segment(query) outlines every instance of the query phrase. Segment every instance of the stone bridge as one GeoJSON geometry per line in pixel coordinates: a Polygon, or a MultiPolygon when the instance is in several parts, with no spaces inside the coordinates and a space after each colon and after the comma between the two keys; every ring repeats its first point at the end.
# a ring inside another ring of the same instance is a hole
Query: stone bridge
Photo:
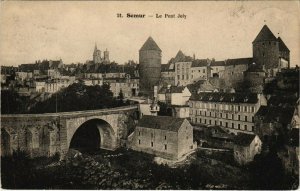
{"type": "Polygon", "coordinates": [[[89,147],[89,146],[111,150],[113,150],[121,146],[126,142],[128,135],[135,125],[139,115],[137,105],[127,106],[108,109],[70,112],[35,114],[23,114],[1,115],[1,156],[12,154],[14,150],[22,150],[28,152],[32,157],[43,156],[50,156],[60,152],[63,157],[70,147],[77,147],[84,146],[89,147]]]}

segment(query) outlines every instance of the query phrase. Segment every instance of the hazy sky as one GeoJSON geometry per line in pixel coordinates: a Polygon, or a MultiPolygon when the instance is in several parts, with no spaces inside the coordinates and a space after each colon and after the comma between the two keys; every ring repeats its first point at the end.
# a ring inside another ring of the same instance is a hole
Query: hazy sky
{"type": "Polygon", "coordinates": [[[110,52],[110,59],[122,64],[130,59],[138,61],[138,51],[148,37],[152,36],[162,51],[162,60],[164,64],[181,49],[184,53],[191,56],[195,54],[197,58],[213,58],[220,60],[231,58],[252,57],[252,42],[264,24],[267,24],[276,36],[280,35],[291,51],[291,61],[292,65],[300,64],[300,6],[299,1],[282,2],[278,1],[273,2],[269,1],[265,2],[256,1],[252,2],[231,1],[225,2],[182,2],[178,1],[172,2],[138,2],[134,1],[124,2],[93,1],[87,2],[80,2],[76,1],[66,2],[51,1],[41,2],[28,1],[24,2],[12,1],[14,2],[2,1],[0,5],[0,65],[18,65],[24,63],[31,63],[39,59],[57,59],[62,58],[65,64],[76,62],[84,62],[92,57],[95,41],[99,49],[103,50],[107,48],[110,52]],[[187,14],[187,19],[161,19],[149,18],[141,19],[125,18],[126,13],[131,13],[151,15],[160,14],[187,14]],[[124,19],[117,18],[117,13],[123,13],[124,19]]]}

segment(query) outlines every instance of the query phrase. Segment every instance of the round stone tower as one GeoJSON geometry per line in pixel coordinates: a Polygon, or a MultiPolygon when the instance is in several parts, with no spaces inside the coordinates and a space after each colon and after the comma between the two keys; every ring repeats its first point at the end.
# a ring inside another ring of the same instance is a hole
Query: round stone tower
{"type": "Polygon", "coordinates": [[[154,86],[158,84],[160,79],[161,73],[161,50],[152,38],[153,37],[149,37],[139,51],[139,65],[140,85],[140,91],[144,94],[148,95],[152,95],[153,93],[154,86]]]}

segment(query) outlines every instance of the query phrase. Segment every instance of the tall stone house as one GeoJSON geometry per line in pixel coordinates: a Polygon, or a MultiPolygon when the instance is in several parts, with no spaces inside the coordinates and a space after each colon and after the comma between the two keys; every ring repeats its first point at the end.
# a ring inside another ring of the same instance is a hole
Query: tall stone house
{"type": "Polygon", "coordinates": [[[149,37],[143,45],[139,51],[139,65],[140,87],[140,92],[147,95],[151,95],[153,92],[154,86],[159,84],[160,79],[161,75],[161,50],[153,39],[152,37],[149,37]]]}
{"type": "Polygon", "coordinates": [[[262,143],[259,137],[256,135],[242,133],[238,133],[238,135],[234,137],[234,144],[233,148],[234,156],[235,161],[240,165],[244,165],[252,161],[253,161],[254,158],[256,154],[260,154],[262,145],[262,143]]]}
{"type": "Polygon", "coordinates": [[[236,134],[240,132],[253,134],[254,128],[254,116],[261,106],[268,104],[265,98],[262,94],[242,93],[231,93],[209,92],[200,92],[202,93],[192,95],[189,101],[191,123],[197,125],[218,125],[224,128],[229,132],[236,134]]]}
{"type": "Polygon", "coordinates": [[[193,128],[189,122],[185,119],[169,117],[170,116],[150,116],[144,115],[137,125],[134,134],[132,138],[131,149],[151,154],[166,159],[173,160],[177,160],[183,157],[192,151],[196,148],[196,146],[193,141],[193,128]]]}

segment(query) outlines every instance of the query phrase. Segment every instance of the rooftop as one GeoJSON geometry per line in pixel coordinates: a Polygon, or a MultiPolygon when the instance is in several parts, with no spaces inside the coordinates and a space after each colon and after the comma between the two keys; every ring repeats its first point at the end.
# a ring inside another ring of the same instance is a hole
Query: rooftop
{"type": "Polygon", "coordinates": [[[277,39],[271,31],[267,25],[264,25],[260,32],[259,33],[256,37],[254,41],[253,40],[253,44],[254,42],[269,41],[277,41],[277,39]]]}
{"type": "Polygon", "coordinates": [[[150,36],[143,45],[140,50],[140,51],[147,50],[154,50],[161,51],[161,50],[151,36],[150,36]]]}
{"type": "Polygon", "coordinates": [[[176,118],[168,116],[154,116],[146,115],[142,117],[142,119],[138,122],[137,126],[142,127],[150,128],[155,129],[159,129],[164,130],[177,132],[181,126],[185,119],[180,118],[176,118]]]}
{"type": "Polygon", "coordinates": [[[243,146],[249,146],[255,137],[256,135],[253,134],[239,133],[238,132],[237,136],[234,137],[234,142],[236,145],[243,146]]]}
{"type": "Polygon", "coordinates": [[[202,92],[198,94],[193,94],[190,99],[191,100],[196,101],[213,102],[217,102],[236,103],[257,103],[258,101],[258,99],[257,94],[253,93],[232,93],[214,92],[202,92]]]}

